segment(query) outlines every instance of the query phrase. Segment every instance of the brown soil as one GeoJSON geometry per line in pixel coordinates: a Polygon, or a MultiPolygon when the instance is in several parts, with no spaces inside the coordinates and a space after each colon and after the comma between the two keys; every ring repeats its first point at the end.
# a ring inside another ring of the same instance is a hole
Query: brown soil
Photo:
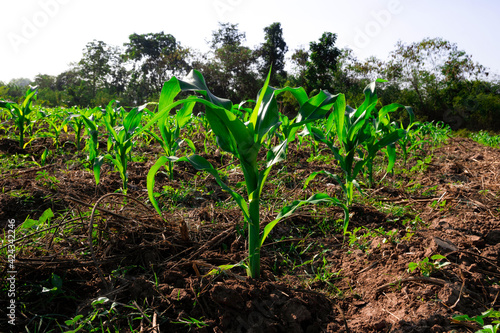
{"type": "MultiPolygon", "coordinates": [[[[53,221],[56,226],[35,244],[30,238],[18,240],[16,287],[18,309],[15,332],[38,328],[40,332],[61,331],[57,326],[81,313],[85,318],[95,309],[110,310],[110,304],[91,306],[98,297],[106,297],[116,303],[116,312],[99,317],[104,326],[121,324],[119,332],[157,332],[151,328],[158,324],[161,332],[471,332],[478,328],[453,321],[452,316],[459,314],[475,315],[500,305],[500,172],[500,150],[484,147],[468,139],[452,138],[448,144],[433,150],[434,158],[418,172],[388,175],[376,186],[357,198],[351,211],[350,232],[361,226],[354,237],[344,239],[337,222],[342,216],[340,209],[329,207],[306,207],[276,227],[262,249],[262,278],[248,280],[243,269],[237,267],[219,274],[206,275],[221,265],[241,263],[245,258],[245,239],[240,232],[242,217],[228,194],[221,191],[209,175],[198,175],[194,181],[195,170],[184,164],[176,165],[175,181],[158,174],[156,187],[159,192],[167,184],[178,197],[162,197],[160,202],[167,207],[162,221],[147,202],[146,175],[155,159],[149,147],[138,148],[148,162],[132,162],[129,168],[129,199],[113,193],[122,185],[119,176],[110,166],[104,166],[100,185],[96,188],[92,174],[74,160],[77,153],[68,142],[62,149],[67,154],[50,160],[46,166],[11,170],[0,176],[0,222],[15,219],[18,225],[28,217],[37,219],[47,207],[62,215],[53,221]],[[424,276],[417,270],[409,273],[408,264],[436,254],[444,255],[450,264],[424,276]],[[62,278],[62,293],[41,292],[43,287],[50,288],[53,273],[62,278]],[[54,184],[35,177],[43,170],[59,180],[54,184]],[[88,239],[90,221],[98,230],[91,250],[88,239]],[[189,318],[200,319],[205,325],[190,323],[189,318]],[[90,212],[94,206],[98,207],[91,217],[90,212]]],[[[302,190],[304,178],[314,170],[335,170],[335,165],[316,161],[306,163],[310,153],[291,148],[286,164],[276,166],[265,189],[263,223],[269,222],[284,203],[316,192],[341,193],[333,181],[318,176],[306,190],[302,190]]],[[[36,143],[22,152],[12,141],[1,139],[0,154],[30,153],[38,162],[43,151],[36,143]]],[[[2,288],[0,298],[0,332],[13,329],[7,322],[6,288],[2,288]]],[[[227,165],[232,160],[217,153],[210,160],[218,166],[227,165]]],[[[235,185],[242,177],[234,172],[227,175],[228,182],[235,185]]],[[[2,281],[6,281],[7,259],[2,257],[2,281]]],[[[413,158],[406,169],[417,165],[413,158]]]]}

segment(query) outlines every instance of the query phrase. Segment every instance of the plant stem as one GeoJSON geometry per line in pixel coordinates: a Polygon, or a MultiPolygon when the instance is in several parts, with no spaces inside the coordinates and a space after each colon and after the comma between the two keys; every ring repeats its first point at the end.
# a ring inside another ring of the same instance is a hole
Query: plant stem
{"type": "Polygon", "coordinates": [[[20,148],[23,149],[24,143],[24,125],[22,120],[21,119],[19,126],[19,130],[20,134],[19,139],[20,148]]]}
{"type": "MultiPolygon", "coordinates": [[[[168,171],[169,179],[172,180],[174,179],[173,172],[173,163],[172,161],[168,161],[168,171]]],[[[169,154],[168,156],[170,156],[169,154]]]]}
{"type": "Polygon", "coordinates": [[[252,278],[259,278],[260,274],[260,232],[259,197],[249,201],[249,207],[250,221],[248,221],[248,233],[249,241],[248,246],[249,258],[248,275],[252,278]]]}

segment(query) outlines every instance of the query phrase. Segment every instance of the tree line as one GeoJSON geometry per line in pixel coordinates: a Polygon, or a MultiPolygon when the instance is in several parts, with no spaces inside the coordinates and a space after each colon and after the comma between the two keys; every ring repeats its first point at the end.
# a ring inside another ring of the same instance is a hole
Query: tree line
{"type": "MultiPolygon", "coordinates": [[[[363,99],[363,87],[378,77],[389,81],[380,85],[379,94],[383,105],[395,102],[412,106],[419,120],[443,121],[457,128],[500,130],[500,85],[498,79],[490,76],[487,68],[473,61],[472,56],[458,48],[456,44],[441,38],[429,38],[413,43],[398,42],[386,61],[371,57],[360,61],[351,49],[336,47],[337,33],[325,32],[315,41],[311,41],[308,48],[303,47],[290,51],[284,39],[281,24],[276,22],[264,28],[264,38],[261,44],[252,48],[245,45],[246,34],[238,29],[238,24],[220,23],[208,42],[209,51],[205,53],[182,45],[173,35],[164,33],[132,34],[123,46],[114,46],[95,40],[86,44],[80,61],[71,65],[69,69],[56,76],[38,74],[33,81],[26,79],[15,79],[6,84],[0,82],[0,98],[18,100],[22,98],[28,84],[38,86],[38,103],[48,106],[75,106],[86,107],[103,106],[113,99],[120,100],[121,104],[133,106],[158,99],[163,83],[173,76],[182,77],[194,68],[202,72],[215,95],[231,99],[234,103],[254,98],[271,68],[271,86],[302,86],[312,95],[322,89],[334,93],[344,93],[350,105],[359,105],[363,99]]],[[[283,112],[292,112],[296,106],[286,93],[279,101],[283,112]]]]}

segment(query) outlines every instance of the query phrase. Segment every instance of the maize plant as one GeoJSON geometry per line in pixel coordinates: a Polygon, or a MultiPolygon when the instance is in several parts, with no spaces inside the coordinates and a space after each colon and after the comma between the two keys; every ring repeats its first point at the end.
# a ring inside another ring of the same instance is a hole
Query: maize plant
{"type": "MultiPolygon", "coordinates": [[[[188,139],[181,139],[180,136],[181,129],[187,125],[191,121],[192,111],[195,103],[185,103],[182,108],[176,113],[173,119],[167,111],[158,122],[158,126],[160,133],[159,137],[154,131],[146,130],[146,132],[155,138],[160,144],[167,156],[174,156],[183,143],[186,142],[193,152],[196,150],[192,141],[188,139]]],[[[169,86],[165,85],[160,96],[159,107],[159,113],[167,106],[173,103],[174,96],[168,93],[169,86]]],[[[169,179],[173,180],[173,162],[169,161],[167,164],[167,171],[169,179]]]]}
{"type": "MultiPolygon", "coordinates": [[[[187,161],[197,169],[205,171],[213,175],[219,185],[232,196],[242,211],[245,223],[248,228],[248,257],[247,272],[250,277],[256,278],[260,277],[260,249],[269,233],[278,222],[302,205],[323,202],[329,202],[343,206],[340,201],[325,194],[317,194],[306,200],[297,201],[282,209],[277,218],[266,225],[261,236],[260,227],[260,199],[263,188],[272,166],[284,159],[288,142],[287,139],[267,151],[265,165],[261,170],[259,166],[258,153],[270,134],[279,124],[279,113],[276,99],[276,95],[285,91],[290,91],[299,102],[300,106],[299,114],[293,126],[300,126],[311,121],[322,118],[332,106],[333,102],[329,94],[322,92],[309,99],[303,88],[290,88],[276,89],[268,86],[269,75],[258,96],[255,107],[245,122],[234,112],[231,101],[216,97],[209,90],[202,75],[196,71],[192,71],[182,82],[174,78],[167,82],[168,90],[173,92],[188,91],[193,91],[203,95],[203,99],[198,98],[181,101],[177,103],[192,102],[197,102],[205,105],[205,115],[211,129],[216,137],[218,146],[223,150],[233,155],[239,162],[244,175],[246,191],[246,198],[231,188],[222,181],[217,170],[204,158],[198,155],[179,158],[167,156],[160,157],[148,174],[148,194],[157,211],[161,214],[153,194],[154,176],[161,166],[170,161],[187,161]]],[[[157,118],[163,117],[162,112],[168,112],[160,110],[157,118]]],[[[176,103],[172,104],[164,110],[171,109],[176,103]]]]}
{"type": "Polygon", "coordinates": [[[395,164],[396,158],[396,149],[395,144],[400,140],[406,137],[408,132],[400,126],[397,126],[395,122],[391,122],[389,114],[403,107],[408,113],[411,119],[413,119],[413,111],[411,107],[407,107],[397,103],[393,103],[382,107],[378,112],[375,108],[372,109],[371,122],[367,130],[371,133],[370,138],[363,143],[364,149],[368,154],[366,165],[368,176],[368,181],[369,187],[373,187],[373,164],[375,156],[379,150],[384,150],[388,159],[387,172],[391,172],[395,164]]]}
{"type": "MultiPolygon", "coordinates": [[[[378,100],[375,91],[375,83],[383,80],[378,80],[369,84],[364,90],[365,100],[358,109],[353,109],[347,105],[343,94],[336,95],[332,113],[329,117],[324,131],[318,127],[311,126],[310,129],[316,140],[325,143],[332,151],[344,174],[343,180],[338,176],[326,171],[313,172],[306,180],[304,187],[319,174],[325,174],[334,178],[340,185],[345,195],[345,203],[348,208],[352,205],[355,186],[361,191],[357,179],[359,174],[372,163],[378,151],[385,147],[393,144],[405,135],[405,130],[397,129],[390,131],[382,131],[382,124],[389,124],[387,114],[403,106],[399,104],[391,104],[382,108],[379,112],[372,117],[378,100]],[[370,118],[376,125],[371,125],[370,118]],[[335,136],[330,132],[335,130],[335,136]]],[[[395,150],[389,150],[389,171],[394,164],[395,150]]],[[[344,233],[347,229],[347,225],[344,225],[344,233]]]]}
{"type": "Polygon", "coordinates": [[[406,131],[406,135],[398,141],[402,153],[403,163],[406,167],[407,164],[409,153],[418,148],[422,151],[424,151],[423,146],[424,144],[430,142],[424,139],[424,135],[422,133],[423,128],[421,122],[414,122],[414,115],[412,111],[410,114],[410,119],[409,123],[405,128],[402,123],[398,125],[406,131]]]}
{"type": "Polygon", "coordinates": [[[73,129],[75,134],[75,145],[77,150],[80,151],[81,147],[81,140],[83,132],[85,128],[85,122],[83,116],[90,117],[93,112],[93,109],[80,110],[80,112],[76,112],[75,108],[73,107],[71,112],[67,113],[66,123],[70,125],[73,129]]]}
{"type": "Polygon", "coordinates": [[[12,103],[5,101],[0,101],[0,107],[8,110],[11,114],[13,120],[19,132],[19,144],[20,148],[24,148],[24,136],[26,129],[30,126],[31,122],[29,117],[32,110],[32,102],[36,99],[37,93],[37,89],[30,87],[25,94],[25,98],[22,104],[12,103]]]}
{"type": "MultiPolygon", "coordinates": [[[[99,143],[98,139],[99,131],[99,127],[98,123],[95,118],[95,114],[92,112],[88,117],[82,114],[81,117],[85,124],[87,138],[85,148],[87,152],[87,158],[89,161],[92,168],[96,184],[97,186],[100,180],[100,174],[101,166],[103,162],[102,156],[99,156],[99,143]]],[[[94,111],[98,110],[96,108],[94,111]]]]}
{"type": "Polygon", "coordinates": [[[115,168],[119,173],[122,180],[122,189],[124,194],[127,194],[128,182],[127,166],[131,156],[131,152],[135,142],[134,141],[135,136],[139,133],[140,124],[143,111],[138,108],[134,108],[126,114],[122,113],[121,114],[124,118],[121,126],[113,127],[109,117],[103,117],[104,121],[109,134],[112,149],[114,153],[109,153],[104,156],[104,158],[110,160],[114,164],[115,168]]]}
{"type": "Polygon", "coordinates": [[[49,126],[49,131],[42,130],[37,132],[37,136],[42,137],[48,137],[52,138],[56,149],[59,149],[60,143],[60,137],[63,130],[66,134],[68,130],[67,125],[68,119],[63,117],[63,113],[54,112],[50,115],[43,111],[39,111],[40,119],[44,119],[44,120],[49,126]]]}

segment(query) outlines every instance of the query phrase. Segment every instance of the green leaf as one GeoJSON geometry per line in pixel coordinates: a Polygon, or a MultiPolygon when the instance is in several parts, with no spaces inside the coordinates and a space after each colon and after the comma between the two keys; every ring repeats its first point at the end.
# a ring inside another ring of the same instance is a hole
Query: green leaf
{"type": "Polygon", "coordinates": [[[56,288],[57,291],[62,292],[62,288],[63,282],[60,276],[56,274],[52,273],[51,279],[51,283],[54,288],[56,288]]]}
{"type": "Polygon", "coordinates": [[[236,263],[238,264],[232,264],[220,265],[215,269],[210,270],[206,275],[206,276],[213,275],[217,275],[227,270],[230,270],[236,267],[239,267],[246,266],[241,263],[236,263]]]}
{"type": "Polygon", "coordinates": [[[279,144],[280,145],[274,147],[270,150],[268,151],[267,158],[267,163],[266,168],[270,168],[270,167],[279,162],[284,160],[286,158],[287,140],[286,140],[279,144]]]}
{"type": "Polygon", "coordinates": [[[172,77],[169,81],[165,82],[163,86],[161,91],[160,96],[158,107],[158,113],[163,112],[171,110],[167,108],[173,103],[175,98],[181,90],[180,86],[179,81],[176,77],[172,77]]]}
{"type": "MultiPolygon", "coordinates": [[[[191,119],[192,112],[195,105],[195,102],[188,102],[184,104],[183,104],[182,108],[177,112],[176,117],[177,127],[179,128],[183,128],[191,119]]],[[[190,98],[186,99],[189,100],[190,98]]]]}
{"type": "Polygon", "coordinates": [[[352,115],[351,119],[349,120],[354,120],[354,121],[350,127],[348,128],[347,135],[346,139],[347,143],[352,143],[355,141],[357,142],[353,144],[357,144],[358,142],[362,142],[360,135],[358,135],[362,130],[367,121],[366,115],[366,111],[357,116],[357,118],[356,119],[356,114],[352,115]]]}
{"type": "Polygon", "coordinates": [[[399,129],[392,132],[385,136],[376,143],[375,144],[369,153],[373,155],[378,151],[385,147],[386,146],[392,144],[396,142],[400,139],[406,136],[406,131],[402,130],[403,129],[399,129]]]}
{"type": "Polygon", "coordinates": [[[378,100],[378,98],[376,92],[375,93],[376,87],[376,83],[383,82],[387,82],[387,80],[380,79],[376,79],[376,80],[370,83],[365,87],[364,91],[365,99],[361,106],[358,109],[359,112],[369,111],[370,113],[370,108],[374,107],[378,100]]]}
{"type": "Polygon", "coordinates": [[[192,152],[196,152],[196,148],[192,140],[185,138],[187,139],[182,140],[185,142],[186,142],[189,147],[192,151],[192,152]]]}
{"type": "Polygon", "coordinates": [[[39,222],[40,221],[27,218],[22,224],[22,229],[29,229],[36,225],[37,229],[38,227],[39,222]]]}
{"type": "Polygon", "coordinates": [[[279,221],[293,214],[295,210],[304,205],[311,204],[327,203],[331,203],[340,207],[344,209],[344,228],[346,230],[349,216],[347,207],[341,202],[337,198],[331,197],[324,193],[318,193],[313,195],[306,200],[298,200],[294,201],[291,205],[286,206],[282,208],[276,219],[266,225],[262,234],[260,242],[261,247],[269,234],[279,221]]]}
{"type": "Polygon", "coordinates": [[[436,254],[430,257],[432,258],[430,259],[434,260],[438,260],[447,259],[445,256],[438,254],[436,254]]]}
{"type": "Polygon", "coordinates": [[[179,84],[182,91],[192,91],[197,92],[201,94],[206,97],[209,101],[215,105],[223,108],[227,110],[232,110],[232,103],[230,100],[217,97],[210,92],[202,75],[199,71],[195,70],[191,70],[189,74],[181,80],[179,80],[179,84]]]}
{"type": "Polygon", "coordinates": [[[96,183],[96,185],[98,185],[100,181],[100,177],[101,167],[104,161],[104,156],[98,156],[94,158],[93,169],[94,176],[96,183]]]}
{"type": "Polygon", "coordinates": [[[334,115],[335,126],[339,142],[344,142],[345,140],[346,130],[345,125],[346,103],[344,94],[340,94],[337,99],[334,105],[332,114],[334,115]]]}
{"type": "Polygon", "coordinates": [[[386,105],[381,108],[378,112],[377,119],[378,117],[378,122],[383,124],[384,126],[388,126],[390,121],[390,119],[387,115],[389,114],[387,113],[393,112],[400,108],[405,106],[398,103],[391,103],[393,104],[386,105]]]}
{"type": "Polygon", "coordinates": [[[259,115],[262,111],[261,112],[262,107],[261,106],[262,102],[268,91],[268,87],[270,79],[271,73],[271,67],[270,69],[267,76],[263,86],[260,91],[258,97],[256,104],[252,113],[250,116],[249,123],[254,125],[253,126],[255,130],[256,129],[259,116],[259,115]]]}
{"type": "Polygon", "coordinates": [[[388,163],[386,171],[389,172],[392,170],[395,164],[396,158],[396,149],[394,144],[389,144],[388,146],[387,144],[387,149],[388,163]]]}
{"type": "MultiPolygon", "coordinates": [[[[279,119],[279,114],[277,102],[273,90],[268,88],[265,92],[259,108],[257,114],[257,122],[255,127],[255,131],[257,134],[257,142],[261,143],[271,129],[278,125],[279,119]]],[[[252,118],[251,116],[250,122],[252,118]]],[[[262,95],[262,89],[261,92],[262,95]]]]}
{"type": "Polygon", "coordinates": [[[344,193],[348,192],[343,183],[342,179],[337,175],[325,170],[321,170],[312,173],[307,177],[304,183],[303,189],[307,189],[306,188],[310,181],[312,181],[317,175],[322,174],[326,175],[333,178],[341,187],[344,193]]]}
{"type": "Polygon", "coordinates": [[[161,156],[149,170],[147,176],[147,185],[148,197],[151,203],[160,216],[161,218],[162,214],[161,211],[154,195],[155,176],[159,169],[164,166],[167,162],[177,160],[177,158],[164,156],[161,156]]]}
{"type": "Polygon", "coordinates": [[[297,120],[294,126],[299,126],[318,119],[323,119],[330,110],[334,105],[337,99],[341,94],[337,95],[333,95],[326,91],[320,91],[318,94],[312,97],[301,106],[299,110],[299,115],[297,116],[297,120]]]}
{"type": "Polygon", "coordinates": [[[408,270],[409,272],[413,272],[417,267],[418,269],[418,264],[413,262],[410,262],[408,265],[408,270]]]}
{"type": "Polygon", "coordinates": [[[222,189],[226,191],[231,195],[238,205],[242,211],[246,221],[250,220],[248,206],[243,197],[238,193],[225,184],[221,179],[218,172],[206,159],[201,156],[195,154],[190,156],[184,157],[179,158],[176,162],[184,161],[189,162],[192,166],[198,170],[203,171],[209,172],[214,177],[216,181],[222,189]]]}
{"type": "Polygon", "coordinates": [[[274,147],[268,151],[267,158],[267,163],[266,167],[263,171],[259,173],[257,182],[257,186],[256,190],[249,195],[249,199],[252,199],[256,197],[260,198],[261,192],[262,194],[263,187],[273,165],[285,159],[286,155],[287,145],[287,141],[285,140],[279,145],[274,147]]]}
{"type": "Polygon", "coordinates": [[[54,215],[54,214],[50,208],[47,208],[42,214],[39,219],[39,222],[42,224],[46,222],[49,219],[55,216],[54,215]]]}
{"type": "Polygon", "coordinates": [[[304,88],[300,87],[285,87],[276,90],[275,93],[277,95],[284,92],[288,92],[292,94],[299,104],[299,106],[301,106],[306,102],[309,100],[308,94],[306,92],[304,88]]]}
{"type": "MultiPolygon", "coordinates": [[[[246,126],[242,123],[240,124],[236,124],[238,121],[241,122],[233,113],[224,109],[219,109],[215,107],[207,106],[205,116],[210,125],[213,132],[216,136],[217,143],[221,149],[227,152],[237,155],[238,151],[237,142],[233,135],[233,131],[228,127],[234,121],[233,127],[237,127],[241,128],[246,126]]],[[[246,127],[244,131],[246,132],[246,127]]]]}

